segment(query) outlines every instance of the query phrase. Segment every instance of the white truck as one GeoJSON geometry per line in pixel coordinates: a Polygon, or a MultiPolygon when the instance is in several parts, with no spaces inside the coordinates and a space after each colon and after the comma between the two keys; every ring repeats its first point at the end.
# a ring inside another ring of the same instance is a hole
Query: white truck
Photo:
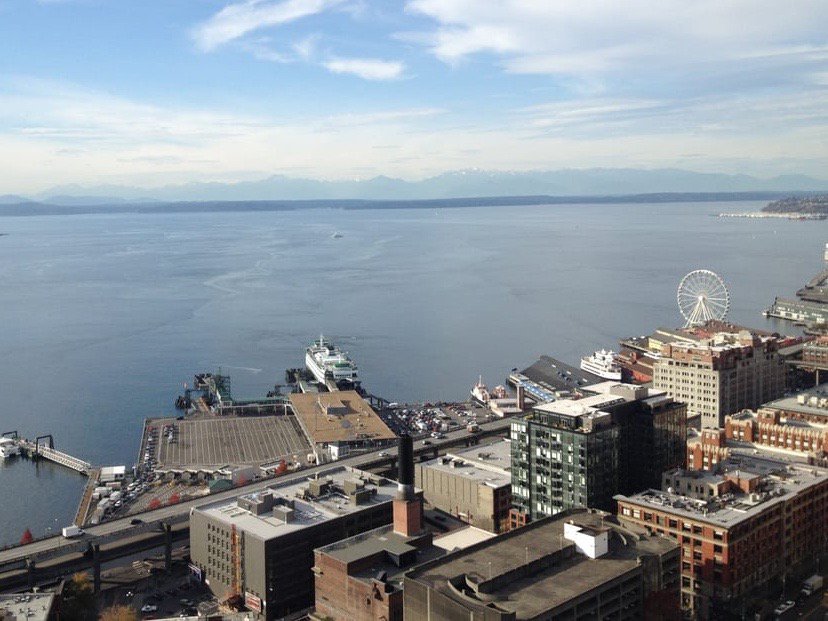
{"type": "Polygon", "coordinates": [[[84,534],[84,531],[76,525],[70,525],[62,528],[62,536],[67,539],[72,538],[78,537],[84,534]]]}
{"type": "Polygon", "coordinates": [[[823,584],[823,576],[816,574],[804,581],[801,591],[801,595],[804,597],[808,597],[822,588],[823,584]]]}

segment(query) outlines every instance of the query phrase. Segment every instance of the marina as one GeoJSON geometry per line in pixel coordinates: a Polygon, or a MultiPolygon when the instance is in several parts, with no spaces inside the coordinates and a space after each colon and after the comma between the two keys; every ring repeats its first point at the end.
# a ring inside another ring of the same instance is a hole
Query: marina
{"type": "MultiPolygon", "coordinates": [[[[787,320],[803,326],[811,333],[818,334],[824,331],[828,325],[828,268],[821,271],[796,292],[796,298],[776,297],[772,305],[762,313],[767,317],[773,317],[787,320]]],[[[823,260],[828,266],[828,242],[824,249],[823,260]]]]}

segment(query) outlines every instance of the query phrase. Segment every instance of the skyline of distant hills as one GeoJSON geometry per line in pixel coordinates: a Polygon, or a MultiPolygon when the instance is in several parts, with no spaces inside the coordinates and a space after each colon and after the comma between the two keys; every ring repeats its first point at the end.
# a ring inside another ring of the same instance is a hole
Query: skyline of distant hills
{"type": "Polygon", "coordinates": [[[504,172],[469,170],[449,172],[415,181],[379,176],[364,180],[323,180],[273,175],[262,180],[231,183],[212,182],[171,185],[148,189],[123,185],[102,185],[90,187],[76,185],[58,186],[37,194],[0,196],[0,204],[16,204],[32,202],[69,206],[115,205],[129,203],[200,201],[237,201],[356,200],[379,201],[531,196],[621,196],[642,194],[764,192],[768,193],[819,192],[828,191],[828,181],[802,175],[783,175],[766,179],[740,174],[702,173],[670,168],[652,170],[595,168],[528,172],[504,172]]]}

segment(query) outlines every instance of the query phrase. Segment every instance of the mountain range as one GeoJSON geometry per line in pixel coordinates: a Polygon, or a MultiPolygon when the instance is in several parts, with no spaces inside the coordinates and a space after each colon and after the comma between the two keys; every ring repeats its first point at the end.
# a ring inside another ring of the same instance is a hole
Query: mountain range
{"type": "Polygon", "coordinates": [[[53,205],[76,206],[163,203],[187,201],[275,201],[316,200],[424,200],[505,196],[598,196],[607,197],[643,194],[686,193],[730,193],[759,192],[779,194],[828,191],[828,181],[801,175],[785,175],[766,179],[740,174],[701,173],[670,168],[664,169],[579,169],[527,172],[500,172],[469,170],[449,172],[415,181],[379,176],[364,180],[322,180],[274,175],[261,180],[230,183],[198,182],[158,187],[149,189],[122,185],[83,186],[77,185],[58,186],[32,196],[0,195],[0,204],[21,204],[29,201],[53,205]]]}

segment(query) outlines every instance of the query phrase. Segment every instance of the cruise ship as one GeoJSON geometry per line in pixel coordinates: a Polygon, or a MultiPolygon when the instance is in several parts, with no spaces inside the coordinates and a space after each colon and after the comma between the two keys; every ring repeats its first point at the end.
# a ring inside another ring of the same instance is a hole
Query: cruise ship
{"type": "Polygon", "coordinates": [[[358,383],[358,370],[354,362],[348,357],[346,353],[337,348],[332,342],[320,335],[319,340],[315,341],[307,348],[305,362],[306,367],[313,375],[318,382],[325,383],[330,379],[338,384],[343,383],[355,385],[358,383]]]}
{"type": "Polygon", "coordinates": [[[610,350],[602,350],[593,353],[592,355],[581,358],[580,368],[585,371],[589,372],[602,378],[609,380],[621,381],[622,377],[622,371],[616,360],[616,353],[610,350]]]}
{"type": "Polygon", "coordinates": [[[0,438],[0,460],[4,460],[20,454],[20,449],[18,443],[11,438],[2,437],[4,438],[0,438]]]}

